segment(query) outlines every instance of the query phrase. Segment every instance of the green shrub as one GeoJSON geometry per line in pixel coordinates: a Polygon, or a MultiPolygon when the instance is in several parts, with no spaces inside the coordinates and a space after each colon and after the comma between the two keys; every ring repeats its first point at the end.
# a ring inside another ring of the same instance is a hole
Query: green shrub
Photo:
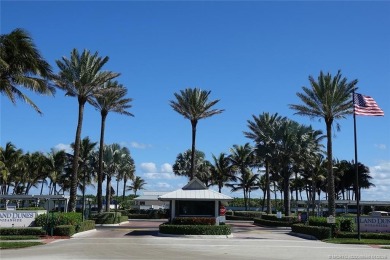
{"type": "Polygon", "coordinates": [[[343,218],[336,218],[336,223],[334,224],[327,223],[327,218],[325,217],[309,217],[308,225],[310,226],[314,226],[325,227],[333,228],[335,232],[339,232],[340,231],[340,227],[341,219],[343,218]]]}
{"type": "Polygon", "coordinates": [[[280,218],[276,218],[278,217],[274,214],[262,214],[260,219],[272,221],[277,221],[293,223],[297,223],[299,222],[297,217],[295,216],[283,216],[280,218]]]}
{"type": "Polygon", "coordinates": [[[95,215],[93,218],[94,219],[96,224],[115,224],[120,223],[121,219],[121,213],[117,212],[103,212],[105,213],[100,213],[95,215]]]}
{"type": "Polygon", "coordinates": [[[226,220],[252,220],[255,218],[251,217],[237,216],[233,215],[226,215],[226,220]]]}
{"type": "Polygon", "coordinates": [[[71,212],[56,212],[54,213],[49,213],[49,218],[47,218],[48,214],[42,214],[37,216],[35,220],[35,225],[38,226],[43,227],[44,229],[48,228],[47,223],[49,227],[53,227],[61,225],[72,225],[76,226],[77,225],[82,221],[82,217],[81,213],[71,212]]]}
{"type": "Polygon", "coordinates": [[[353,219],[349,218],[340,218],[340,231],[343,232],[353,232],[355,229],[355,224],[353,219]]]}
{"type": "Polygon", "coordinates": [[[71,225],[58,225],[60,226],[55,226],[53,230],[53,235],[60,236],[71,236],[76,233],[75,228],[75,226],[71,225]]]}
{"type": "Polygon", "coordinates": [[[263,226],[280,227],[289,227],[294,223],[284,221],[266,220],[265,219],[255,218],[254,220],[254,224],[263,226]]]}
{"type": "Polygon", "coordinates": [[[0,235],[4,236],[15,235],[32,235],[36,236],[45,235],[45,231],[41,228],[0,228],[0,235]]]}
{"type": "Polygon", "coordinates": [[[135,214],[129,214],[128,217],[130,219],[148,219],[148,214],[137,214],[133,213],[135,214]]]}
{"type": "Polygon", "coordinates": [[[231,229],[230,225],[218,225],[220,226],[214,225],[210,226],[208,225],[179,225],[163,224],[159,226],[159,232],[165,234],[186,235],[230,235],[231,233],[231,229]]]}
{"type": "Polygon", "coordinates": [[[18,208],[15,210],[21,210],[32,211],[43,210],[47,210],[43,207],[27,207],[23,208],[18,208]]]}
{"type": "Polygon", "coordinates": [[[225,215],[228,216],[233,216],[234,215],[234,211],[230,210],[227,210],[225,215]]]}
{"type": "Polygon", "coordinates": [[[79,232],[88,231],[86,230],[91,230],[95,229],[95,221],[93,220],[87,220],[83,222],[82,222],[78,225],[76,226],[76,230],[77,234],[79,232]]]}
{"type": "Polygon", "coordinates": [[[207,217],[177,217],[173,219],[172,224],[175,225],[214,225],[216,224],[216,220],[215,218],[207,217]]]}
{"type": "Polygon", "coordinates": [[[240,216],[248,218],[259,218],[264,214],[266,213],[259,211],[235,211],[234,214],[234,216],[240,216]]]}
{"type": "Polygon", "coordinates": [[[322,226],[312,226],[301,224],[293,224],[291,228],[292,228],[292,232],[304,234],[311,235],[315,237],[320,240],[330,238],[331,236],[331,228],[322,226]]]}

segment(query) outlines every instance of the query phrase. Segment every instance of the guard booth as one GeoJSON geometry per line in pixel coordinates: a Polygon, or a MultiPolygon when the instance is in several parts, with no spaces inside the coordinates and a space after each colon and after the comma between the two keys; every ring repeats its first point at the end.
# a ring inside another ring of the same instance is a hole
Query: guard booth
{"type": "Polygon", "coordinates": [[[195,178],[181,189],[165,194],[159,197],[159,200],[164,201],[169,201],[170,205],[170,222],[176,217],[215,217],[217,225],[225,219],[224,215],[226,211],[223,206],[221,208],[222,202],[232,201],[234,199],[229,196],[208,189],[199,179],[195,178]]]}

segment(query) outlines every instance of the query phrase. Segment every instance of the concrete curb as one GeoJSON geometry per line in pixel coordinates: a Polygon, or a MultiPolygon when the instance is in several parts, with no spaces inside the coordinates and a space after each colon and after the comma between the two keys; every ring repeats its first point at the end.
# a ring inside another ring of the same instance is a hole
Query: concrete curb
{"type": "Polygon", "coordinates": [[[294,236],[310,240],[318,240],[317,238],[311,235],[304,234],[300,233],[290,232],[287,234],[294,236]]]}
{"type": "Polygon", "coordinates": [[[170,234],[158,233],[158,236],[161,237],[175,237],[180,238],[203,239],[207,238],[208,239],[222,239],[233,238],[233,234],[227,235],[178,235],[170,234]]]}
{"type": "Polygon", "coordinates": [[[80,236],[86,234],[92,233],[98,231],[95,229],[90,229],[92,230],[82,231],[84,232],[79,232],[71,236],[71,238],[75,238],[80,236]]]}

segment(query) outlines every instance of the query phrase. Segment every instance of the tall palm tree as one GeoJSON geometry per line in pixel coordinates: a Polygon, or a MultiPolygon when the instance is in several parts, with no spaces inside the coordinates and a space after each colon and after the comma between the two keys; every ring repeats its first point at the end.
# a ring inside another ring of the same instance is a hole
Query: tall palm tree
{"type": "Polygon", "coordinates": [[[218,100],[208,101],[211,91],[207,91],[196,88],[189,88],[180,91],[180,93],[174,93],[177,101],[171,100],[170,103],[171,107],[185,118],[190,120],[192,129],[192,139],[191,160],[191,164],[190,179],[192,180],[195,176],[195,150],[196,134],[197,124],[199,120],[205,118],[210,117],[214,115],[222,113],[225,110],[217,109],[210,109],[220,101],[218,100]]]}
{"type": "Polygon", "coordinates": [[[102,71],[102,67],[106,64],[109,59],[108,57],[99,57],[97,52],[91,55],[90,51],[86,50],[80,55],[77,49],[73,49],[70,58],[64,57],[56,62],[60,70],[56,83],[60,88],[66,91],[66,95],[78,98],[78,121],[76,131],[73,163],[72,170],[69,205],[69,211],[75,211],[76,207],[77,184],[78,176],[77,178],[79,164],[78,164],[80,149],[80,143],[82,127],[84,107],[86,102],[91,102],[96,92],[101,88],[103,84],[119,75],[120,74],[109,71],[102,71]]]}
{"type": "Polygon", "coordinates": [[[1,190],[0,194],[8,194],[11,183],[13,176],[15,176],[19,170],[19,164],[21,163],[21,159],[23,155],[23,151],[20,149],[16,148],[16,146],[10,142],[7,142],[5,148],[0,147],[0,162],[2,163],[1,172],[1,190]]]}
{"type": "Polygon", "coordinates": [[[20,90],[20,86],[43,95],[53,96],[55,92],[55,88],[51,85],[50,81],[53,77],[51,67],[44,59],[36,47],[30,35],[25,30],[18,28],[7,34],[0,35],[0,92],[9,98],[12,103],[16,104],[16,98],[18,98],[30,105],[40,114],[42,114],[41,110],[38,107],[31,99],[20,90]]]}
{"type": "Polygon", "coordinates": [[[272,115],[266,112],[258,116],[253,115],[253,121],[247,120],[249,131],[244,133],[245,137],[252,139],[256,144],[256,153],[257,159],[264,162],[265,170],[265,180],[267,200],[267,215],[272,213],[271,199],[270,184],[270,163],[276,151],[275,147],[276,143],[275,136],[275,132],[278,126],[277,125],[287,118],[283,118],[276,113],[272,115]]]}
{"type": "MultiPolygon", "coordinates": [[[[311,76],[309,76],[309,80],[311,87],[302,87],[303,93],[296,93],[303,103],[302,105],[290,105],[290,108],[297,111],[296,114],[316,118],[324,119],[326,125],[327,145],[327,159],[328,183],[327,187],[328,191],[328,211],[330,215],[335,215],[335,189],[333,169],[332,134],[332,126],[335,120],[344,118],[353,112],[353,105],[351,101],[351,95],[356,88],[357,80],[349,81],[348,83],[346,77],[342,78],[340,70],[334,77],[329,73],[326,75],[321,71],[317,81],[311,76]]],[[[336,122],[337,130],[340,130],[340,126],[336,122]]]]}
{"type": "Polygon", "coordinates": [[[142,178],[138,176],[133,180],[131,185],[127,186],[127,190],[133,190],[134,192],[134,196],[137,196],[137,191],[143,189],[144,189],[144,185],[146,185],[147,184],[143,178],[142,180],[142,178]]]}
{"type": "Polygon", "coordinates": [[[47,155],[48,161],[48,176],[50,180],[50,186],[49,195],[57,195],[57,184],[59,183],[60,177],[64,173],[65,165],[66,167],[67,157],[66,153],[64,150],[56,151],[52,149],[50,153],[47,155]]]}
{"type": "Polygon", "coordinates": [[[216,155],[211,155],[214,161],[214,165],[213,165],[211,170],[212,176],[212,182],[216,185],[218,186],[218,190],[220,194],[224,185],[229,181],[236,181],[236,180],[233,169],[231,166],[229,158],[225,153],[220,153],[218,157],[214,156],[216,155]]]}
{"type": "Polygon", "coordinates": [[[105,125],[107,116],[109,112],[114,112],[125,115],[129,116],[133,116],[135,115],[125,110],[131,108],[130,102],[133,100],[130,98],[126,98],[127,93],[127,89],[120,84],[116,81],[109,81],[104,84],[102,89],[95,93],[95,98],[92,102],[92,104],[96,109],[100,111],[101,117],[101,124],[100,141],[99,156],[98,179],[97,200],[98,208],[98,212],[102,212],[102,198],[103,166],[103,153],[104,141],[105,125]]]}
{"type": "Polygon", "coordinates": [[[232,188],[232,191],[243,190],[245,206],[247,210],[248,204],[248,196],[250,191],[252,187],[259,186],[255,184],[257,180],[258,174],[253,174],[250,169],[255,165],[255,161],[254,150],[248,142],[244,145],[233,145],[233,148],[230,149],[231,154],[229,155],[229,159],[234,171],[241,174],[237,179],[239,182],[238,184],[234,184],[230,183],[225,185],[232,188]]]}
{"type": "MultiPolygon", "coordinates": [[[[122,199],[124,202],[125,198],[126,186],[128,180],[134,180],[135,175],[135,164],[133,158],[131,157],[129,149],[127,147],[123,147],[121,150],[122,155],[121,158],[118,175],[117,177],[117,181],[123,180],[123,186],[122,199]]],[[[118,190],[117,193],[119,195],[118,190]]]]}
{"type": "MultiPolygon", "coordinates": [[[[210,179],[210,173],[211,163],[205,159],[205,153],[196,149],[195,153],[194,168],[196,173],[194,177],[196,177],[203,182],[208,186],[210,179]]],[[[185,153],[180,153],[176,158],[176,160],[172,167],[175,175],[182,176],[186,176],[191,178],[191,171],[192,155],[191,157],[192,151],[189,149],[184,152],[185,153]]]]}

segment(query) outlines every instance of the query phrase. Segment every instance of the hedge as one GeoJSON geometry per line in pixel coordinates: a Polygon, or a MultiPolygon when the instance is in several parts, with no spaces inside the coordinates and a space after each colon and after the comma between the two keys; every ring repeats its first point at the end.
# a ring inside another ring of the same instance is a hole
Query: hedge
{"type": "Polygon", "coordinates": [[[266,213],[259,211],[234,211],[233,214],[235,216],[239,216],[251,218],[259,218],[264,214],[266,213]]]}
{"type": "Polygon", "coordinates": [[[53,235],[58,236],[71,236],[76,233],[75,226],[71,225],[58,225],[60,226],[55,226],[53,230],[53,235]]]}
{"type": "Polygon", "coordinates": [[[297,217],[295,216],[283,216],[280,218],[279,218],[274,214],[263,214],[262,216],[261,214],[261,219],[266,220],[273,221],[277,221],[293,223],[297,223],[299,222],[297,217]]]}
{"type": "Polygon", "coordinates": [[[95,229],[95,221],[93,220],[87,220],[83,222],[82,222],[78,225],[76,227],[76,231],[77,233],[80,232],[91,230],[95,229]]]}
{"type": "Polygon", "coordinates": [[[130,219],[147,219],[149,218],[148,214],[129,214],[128,217],[130,219]]]}
{"type": "Polygon", "coordinates": [[[254,219],[254,224],[259,225],[265,226],[278,227],[289,227],[294,223],[283,221],[278,221],[268,220],[257,218],[254,219]]]}
{"type": "Polygon", "coordinates": [[[81,213],[71,212],[56,212],[54,213],[49,213],[49,218],[48,218],[46,213],[44,214],[38,215],[35,220],[35,225],[38,226],[43,227],[45,230],[46,228],[47,223],[49,227],[53,227],[61,225],[73,225],[75,226],[81,223],[82,219],[82,217],[81,213]]]}
{"type": "Polygon", "coordinates": [[[216,224],[216,220],[215,218],[207,217],[177,217],[172,220],[172,224],[175,225],[214,225],[216,224]]]}
{"type": "Polygon", "coordinates": [[[213,226],[205,225],[179,225],[165,224],[161,224],[159,227],[159,232],[165,234],[186,235],[230,235],[231,233],[231,229],[230,225],[211,225],[213,226]]]}
{"type": "MultiPolygon", "coordinates": [[[[385,239],[390,240],[390,233],[375,233],[365,232],[361,232],[360,234],[362,239],[385,239]]],[[[339,232],[335,234],[337,238],[357,238],[357,233],[355,232],[339,232]]]]}
{"type": "Polygon", "coordinates": [[[304,234],[311,235],[315,237],[320,240],[330,238],[331,236],[331,228],[327,227],[319,226],[310,226],[302,224],[294,224],[291,226],[292,232],[304,234]]]}
{"type": "Polygon", "coordinates": [[[105,213],[100,213],[93,216],[92,219],[96,221],[94,222],[97,224],[116,224],[121,222],[121,216],[122,216],[120,212],[103,212],[105,213]]]}
{"type": "Polygon", "coordinates": [[[44,230],[40,228],[19,228],[13,227],[15,228],[0,228],[0,235],[4,236],[15,235],[29,235],[38,236],[45,235],[45,230],[44,230]]]}

